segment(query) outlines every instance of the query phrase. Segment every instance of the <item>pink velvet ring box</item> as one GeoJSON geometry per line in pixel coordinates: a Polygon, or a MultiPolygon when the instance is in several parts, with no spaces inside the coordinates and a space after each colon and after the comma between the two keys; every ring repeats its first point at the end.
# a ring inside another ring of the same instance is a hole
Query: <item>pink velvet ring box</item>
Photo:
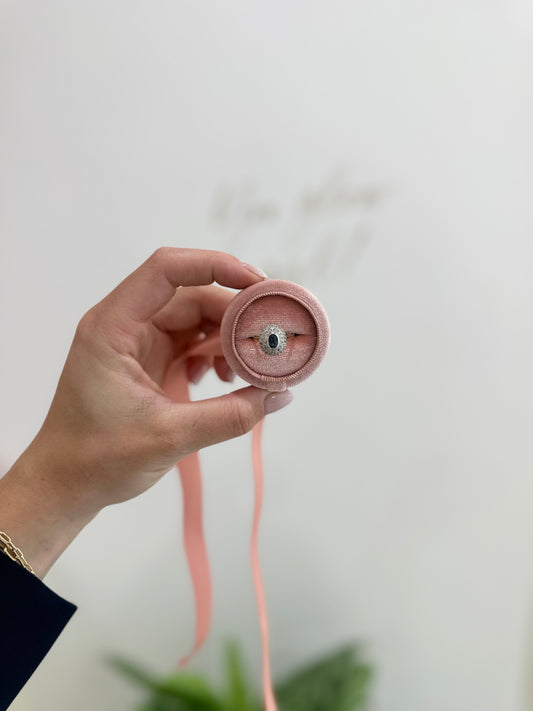
{"type": "Polygon", "coordinates": [[[315,371],[327,352],[330,336],[329,323],[324,309],[314,295],[301,286],[289,281],[268,279],[250,286],[238,293],[225,311],[221,325],[221,345],[226,360],[237,375],[252,385],[271,391],[282,391],[304,380],[315,371]]]}

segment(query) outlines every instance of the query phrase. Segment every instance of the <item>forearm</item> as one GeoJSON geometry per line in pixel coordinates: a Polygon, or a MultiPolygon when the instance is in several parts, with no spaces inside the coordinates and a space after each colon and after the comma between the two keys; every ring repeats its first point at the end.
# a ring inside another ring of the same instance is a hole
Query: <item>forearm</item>
{"type": "Polygon", "coordinates": [[[58,487],[57,480],[49,474],[49,467],[55,463],[38,460],[38,446],[30,445],[4,477],[0,481],[0,529],[8,534],[16,546],[20,549],[38,577],[42,579],[56,560],[88,522],[93,518],[96,512],[74,505],[72,494],[58,487]]]}

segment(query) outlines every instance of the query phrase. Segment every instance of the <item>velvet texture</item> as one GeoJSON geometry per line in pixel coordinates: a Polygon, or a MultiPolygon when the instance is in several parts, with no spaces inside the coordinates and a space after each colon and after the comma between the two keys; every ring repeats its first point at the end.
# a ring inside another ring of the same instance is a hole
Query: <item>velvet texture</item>
{"type": "Polygon", "coordinates": [[[224,315],[221,325],[221,340],[224,356],[236,374],[251,384],[272,391],[281,391],[302,381],[314,372],[326,354],[329,343],[329,324],[324,309],[311,293],[295,283],[281,280],[266,280],[241,291],[231,302],[224,315]],[[276,324],[288,334],[287,344],[282,353],[275,355],[264,353],[257,339],[263,329],[270,324],[276,324]]]}

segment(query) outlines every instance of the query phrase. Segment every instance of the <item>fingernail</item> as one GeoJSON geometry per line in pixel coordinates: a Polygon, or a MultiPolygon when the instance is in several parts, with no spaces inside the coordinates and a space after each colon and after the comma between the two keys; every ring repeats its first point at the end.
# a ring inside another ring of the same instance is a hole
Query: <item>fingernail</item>
{"type": "Polygon", "coordinates": [[[227,382],[232,383],[234,382],[236,376],[235,372],[231,369],[228,369],[228,371],[226,374],[226,378],[227,382]]]}
{"type": "Polygon", "coordinates": [[[254,266],[247,263],[241,262],[242,266],[255,275],[260,277],[264,279],[268,278],[264,271],[254,266]]]}
{"type": "Polygon", "coordinates": [[[209,369],[209,365],[208,365],[204,363],[198,369],[190,378],[191,382],[196,385],[197,384],[198,384],[203,377],[207,372],[209,369]]]}
{"type": "Polygon", "coordinates": [[[293,399],[293,394],[289,389],[281,392],[272,392],[267,395],[264,400],[264,411],[265,415],[270,414],[288,405],[293,399]]]}

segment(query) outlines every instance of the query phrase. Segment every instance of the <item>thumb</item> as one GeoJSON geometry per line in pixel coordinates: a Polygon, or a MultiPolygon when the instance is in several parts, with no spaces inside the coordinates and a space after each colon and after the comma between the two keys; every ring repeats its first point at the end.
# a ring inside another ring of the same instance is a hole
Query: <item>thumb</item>
{"type": "Polygon", "coordinates": [[[192,452],[213,444],[243,435],[252,429],[265,416],[289,404],[293,398],[292,392],[288,390],[280,392],[268,392],[262,389],[250,386],[222,396],[188,403],[176,404],[169,423],[175,433],[178,451],[192,452]]]}

